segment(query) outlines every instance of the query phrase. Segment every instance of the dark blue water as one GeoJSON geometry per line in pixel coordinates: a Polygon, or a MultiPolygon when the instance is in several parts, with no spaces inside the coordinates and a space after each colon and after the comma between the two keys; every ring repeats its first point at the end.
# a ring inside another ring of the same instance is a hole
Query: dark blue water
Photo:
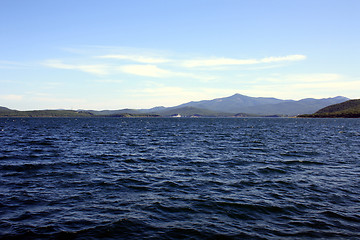
{"type": "Polygon", "coordinates": [[[360,239],[360,119],[151,119],[91,118],[85,119],[59,118],[0,119],[0,239],[223,239],[360,239]]]}

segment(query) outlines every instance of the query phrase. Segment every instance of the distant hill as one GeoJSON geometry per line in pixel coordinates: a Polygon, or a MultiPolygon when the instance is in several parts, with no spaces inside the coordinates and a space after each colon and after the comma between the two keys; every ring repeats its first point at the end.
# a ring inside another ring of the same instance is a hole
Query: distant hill
{"type": "Polygon", "coordinates": [[[118,115],[127,115],[125,114],[134,115],[140,115],[152,113],[157,113],[163,110],[169,109],[167,108],[162,106],[158,106],[150,109],[128,109],[130,108],[115,110],[102,110],[98,111],[94,110],[83,110],[81,111],[86,111],[98,116],[113,115],[111,116],[118,115]]]}
{"type": "Polygon", "coordinates": [[[193,107],[177,107],[175,108],[166,108],[159,111],[153,112],[162,116],[171,116],[178,115],[178,114],[184,117],[199,116],[211,117],[224,116],[230,116],[233,114],[213,111],[210,110],[193,107]]]}
{"type": "Polygon", "coordinates": [[[273,115],[294,116],[300,114],[312,113],[324,107],[334,104],[343,102],[349,99],[341,96],[332,98],[318,99],[314,99],[310,98],[297,101],[293,100],[283,100],[274,98],[252,97],[239,94],[236,94],[229,97],[219,98],[212,100],[206,100],[202,101],[185,103],[173,108],[188,107],[194,107],[217,112],[224,112],[236,114],[239,113],[243,113],[261,115],[273,115]]]}
{"type": "Polygon", "coordinates": [[[334,104],[343,102],[349,99],[342,97],[335,97],[333,98],[317,99],[309,98],[296,101],[292,100],[286,100],[280,103],[276,104],[272,104],[260,105],[252,107],[248,107],[240,110],[243,112],[254,114],[267,115],[275,114],[280,115],[295,116],[301,114],[306,114],[313,113],[324,107],[334,104]]]}
{"type": "Polygon", "coordinates": [[[5,112],[14,111],[10,109],[9,108],[3,107],[1,107],[0,105],[0,112],[5,112]]]}
{"type": "Polygon", "coordinates": [[[83,110],[81,111],[86,111],[91,113],[95,115],[101,116],[108,115],[113,115],[130,114],[137,114],[142,113],[138,110],[134,109],[122,109],[120,110],[103,110],[99,111],[91,110],[83,110]]]}
{"type": "Polygon", "coordinates": [[[45,110],[25,111],[21,111],[11,110],[9,111],[4,111],[0,112],[0,117],[89,117],[93,116],[93,114],[86,112],[81,112],[69,110],[45,110]]]}
{"type": "Polygon", "coordinates": [[[321,109],[313,114],[300,115],[299,117],[323,118],[360,118],[360,99],[355,99],[357,100],[350,100],[342,103],[331,105],[321,109]]]}
{"type": "Polygon", "coordinates": [[[209,117],[217,117],[221,116],[225,117],[234,115],[232,113],[228,113],[213,111],[206,109],[199,108],[193,107],[156,107],[149,109],[138,109],[140,110],[132,109],[109,110],[97,111],[92,110],[88,111],[96,116],[113,117],[126,117],[149,116],[154,116],[171,117],[175,115],[180,115],[183,117],[194,117],[198,116],[209,117]]]}

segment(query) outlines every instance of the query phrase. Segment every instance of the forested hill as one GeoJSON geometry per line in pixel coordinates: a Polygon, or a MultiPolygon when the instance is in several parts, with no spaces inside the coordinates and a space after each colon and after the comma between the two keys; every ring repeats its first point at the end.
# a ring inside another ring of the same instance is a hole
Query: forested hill
{"type": "Polygon", "coordinates": [[[0,112],[6,112],[11,111],[11,110],[5,107],[1,107],[0,105],[0,112]]]}
{"type": "Polygon", "coordinates": [[[27,111],[23,111],[11,110],[3,107],[1,108],[0,109],[0,117],[89,117],[94,116],[90,113],[86,112],[81,112],[70,110],[41,110],[27,111]]]}
{"type": "Polygon", "coordinates": [[[315,113],[313,114],[307,114],[298,116],[298,117],[302,117],[323,118],[337,118],[335,117],[342,118],[360,118],[360,99],[356,99],[354,100],[350,100],[342,103],[331,105],[321,109],[315,113]]]}

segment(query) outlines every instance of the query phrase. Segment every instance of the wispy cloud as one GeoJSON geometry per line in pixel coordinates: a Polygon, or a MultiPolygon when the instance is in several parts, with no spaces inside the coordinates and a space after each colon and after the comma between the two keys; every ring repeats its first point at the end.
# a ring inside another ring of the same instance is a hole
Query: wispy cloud
{"type": "Polygon", "coordinates": [[[126,65],[118,67],[119,70],[126,73],[136,75],[150,77],[160,77],[160,78],[172,76],[177,74],[167,70],[165,70],[160,68],[155,65],[126,65]]]}
{"type": "Polygon", "coordinates": [[[23,98],[23,96],[21,95],[7,94],[9,95],[0,95],[0,99],[10,101],[21,101],[23,98]]]}
{"type": "Polygon", "coordinates": [[[152,88],[148,88],[142,89],[142,90],[137,92],[138,95],[146,96],[159,97],[168,97],[176,95],[178,96],[181,95],[188,94],[190,93],[183,88],[179,87],[174,87],[164,86],[162,87],[152,88]]]}
{"type": "Polygon", "coordinates": [[[203,59],[187,60],[183,62],[183,66],[192,68],[193,67],[209,67],[214,66],[235,65],[248,65],[266,63],[273,63],[291,61],[297,61],[306,59],[306,56],[302,55],[287,55],[289,56],[275,57],[270,57],[259,59],[245,59],[223,58],[219,58],[203,59]]]}
{"type": "Polygon", "coordinates": [[[329,82],[325,84],[320,82],[307,82],[294,84],[293,88],[298,89],[307,89],[313,91],[323,91],[323,90],[336,92],[340,92],[344,90],[351,91],[355,89],[360,89],[360,81],[347,81],[346,83],[342,82],[338,82],[334,81],[335,82],[329,82]]]}
{"type": "Polygon", "coordinates": [[[171,61],[170,59],[162,58],[156,58],[147,56],[133,55],[128,55],[114,54],[111,54],[107,55],[97,56],[97,58],[106,59],[112,59],[127,60],[140,63],[150,63],[148,64],[163,63],[169,62],[171,61]]]}
{"type": "Polygon", "coordinates": [[[77,98],[71,98],[55,97],[51,95],[42,94],[42,97],[41,94],[37,94],[39,95],[37,96],[32,97],[32,99],[40,102],[55,103],[59,105],[60,106],[65,103],[77,104],[81,104],[87,102],[83,99],[77,98]]]}
{"type": "Polygon", "coordinates": [[[59,60],[47,60],[42,64],[48,67],[60,69],[75,70],[97,75],[105,75],[123,73],[140,76],[156,78],[176,77],[180,77],[196,79],[207,81],[214,79],[214,76],[211,76],[198,74],[173,71],[161,68],[156,65],[152,64],[133,64],[123,65],[97,64],[66,64],[59,60]]]}
{"type": "Polygon", "coordinates": [[[180,78],[178,77],[185,78],[197,79],[199,80],[208,81],[212,80],[217,77],[212,76],[199,74],[183,72],[172,71],[161,68],[156,65],[148,64],[146,65],[125,65],[117,67],[117,70],[129,74],[141,76],[157,78],[164,78],[173,77],[180,78]]]}
{"type": "Polygon", "coordinates": [[[312,73],[310,74],[288,74],[284,75],[276,74],[272,76],[262,77],[256,79],[257,82],[280,83],[292,84],[297,83],[323,83],[321,84],[337,81],[344,79],[344,76],[334,73],[312,73]]]}
{"type": "Polygon", "coordinates": [[[75,70],[97,75],[113,75],[117,78],[123,76],[116,76],[123,73],[145,77],[158,78],[183,78],[194,79],[202,81],[212,81],[220,78],[209,73],[208,70],[220,70],[227,71],[229,66],[236,65],[257,65],[258,67],[273,66],[269,63],[275,63],[280,64],[291,61],[299,61],[307,58],[303,55],[291,55],[275,57],[269,57],[258,59],[215,58],[193,59],[180,58],[176,56],[172,58],[164,57],[164,54],[151,53],[134,51],[130,54],[129,50],[119,54],[119,49],[113,53],[107,54],[96,54],[91,53],[82,60],[79,59],[68,62],[58,59],[47,60],[42,63],[48,67],[60,69],[75,70]],[[204,67],[202,70],[196,67],[204,67]],[[206,67],[212,67],[207,69],[206,67]]]}
{"type": "Polygon", "coordinates": [[[272,78],[258,80],[263,84],[255,84],[242,90],[243,93],[250,96],[274,96],[286,99],[301,99],[307,97],[322,98],[339,95],[358,98],[358,90],[360,87],[360,79],[349,79],[343,75],[331,73],[328,74],[322,73],[302,74],[297,75],[293,74],[289,75],[279,76],[272,78]]]}
{"type": "Polygon", "coordinates": [[[314,74],[296,74],[288,75],[287,78],[290,82],[291,81],[297,82],[295,81],[302,82],[313,82],[311,83],[318,82],[329,82],[338,81],[344,78],[342,75],[334,73],[316,73],[314,74]]]}
{"type": "Polygon", "coordinates": [[[305,60],[306,58],[306,56],[304,55],[287,55],[289,56],[277,57],[271,57],[263,58],[259,60],[259,63],[270,63],[279,62],[290,61],[294,61],[305,60]]]}
{"type": "Polygon", "coordinates": [[[104,75],[109,74],[109,69],[107,65],[101,64],[92,64],[86,65],[88,64],[66,64],[59,60],[48,60],[44,62],[44,65],[49,67],[61,69],[78,70],[89,73],[99,75],[104,75]]]}
{"type": "Polygon", "coordinates": [[[12,61],[0,60],[0,69],[7,69],[22,68],[31,66],[32,65],[28,64],[17,62],[12,61]]]}
{"type": "Polygon", "coordinates": [[[96,79],[98,80],[94,80],[94,82],[103,83],[122,83],[123,81],[124,80],[116,79],[96,79]]]}

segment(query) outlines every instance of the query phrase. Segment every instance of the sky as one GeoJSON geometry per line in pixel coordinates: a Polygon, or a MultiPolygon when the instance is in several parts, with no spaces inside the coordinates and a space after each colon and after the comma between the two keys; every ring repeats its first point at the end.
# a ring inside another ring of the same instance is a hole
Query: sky
{"type": "Polygon", "coordinates": [[[155,0],[12,0],[0,0],[0,106],[21,110],[52,109],[108,109],[168,107],[191,101],[207,100],[229,96],[237,93],[254,97],[273,97],[283,99],[324,98],[342,96],[354,99],[360,97],[360,1],[355,0],[155,0]]]}

